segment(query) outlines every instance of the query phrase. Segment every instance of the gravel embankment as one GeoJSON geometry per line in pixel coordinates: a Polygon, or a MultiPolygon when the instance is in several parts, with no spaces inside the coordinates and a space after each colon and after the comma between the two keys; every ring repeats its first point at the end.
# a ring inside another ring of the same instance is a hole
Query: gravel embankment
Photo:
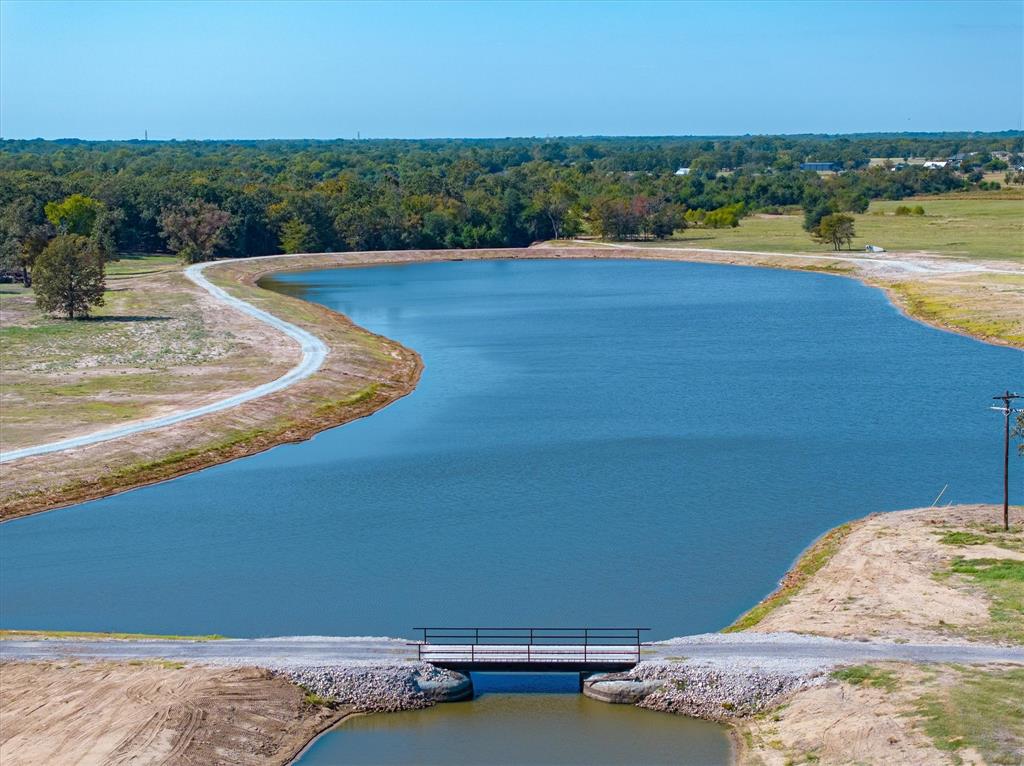
{"type": "Polygon", "coordinates": [[[440,691],[445,684],[457,685],[464,678],[460,675],[425,663],[397,663],[389,665],[366,665],[360,664],[321,666],[288,666],[272,669],[277,673],[302,686],[311,692],[363,712],[395,712],[429,707],[437,703],[441,696],[440,691]]]}
{"type": "Polygon", "coordinates": [[[717,721],[752,716],[772,707],[785,696],[800,690],[827,683],[827,673],[822,669],[744,667],[687,663],[644,662],[623,676],[645,682],[663,682],[657,688],[636,703],[639,707],[717,721]]]}

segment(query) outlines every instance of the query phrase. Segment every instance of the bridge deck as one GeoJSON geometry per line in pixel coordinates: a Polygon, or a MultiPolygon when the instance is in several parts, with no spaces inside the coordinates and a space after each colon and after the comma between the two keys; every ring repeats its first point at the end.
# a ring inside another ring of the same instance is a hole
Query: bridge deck
{"type": "Polygon", "coordinates": [[[503,646],[465,645],[421,645],[419,654],[420,659],[439,667],[461,671],[541,672],[620,671],[632,668],[640,661],[636,647],[609,646],[565,646],[511,645],[503,646]]]}
{"type": "Polygon", "coordinates": [[[634,667],[640,660],[640,629],[627,629],[631,632],[623,634],[623,629],[494,628],[424,629],[424,640],[416,644],[419,659],[439,667],[463,671],[539,672],[618,671],[634,667]]]}

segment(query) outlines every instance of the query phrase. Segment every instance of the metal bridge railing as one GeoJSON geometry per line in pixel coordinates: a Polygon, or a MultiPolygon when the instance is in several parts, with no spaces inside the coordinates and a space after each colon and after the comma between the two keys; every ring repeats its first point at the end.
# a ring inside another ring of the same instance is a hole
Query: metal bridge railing
{"type": "Polygon", "coordinates": [[[415,629],[421,633],[421,641],[416,643],[418,660],[487,662],[488,661],[563,662],[607,662],[640,661],[642,633],[651,629],[640,627],[546,627],[475,627],[420,627],[415,629]]]}

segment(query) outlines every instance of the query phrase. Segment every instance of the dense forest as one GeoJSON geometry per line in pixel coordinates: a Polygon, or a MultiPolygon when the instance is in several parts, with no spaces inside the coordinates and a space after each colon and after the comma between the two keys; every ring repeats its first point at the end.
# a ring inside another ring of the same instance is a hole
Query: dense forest
{"type": "Polygon", "coordinates": [[[981,171],[1007,169],[1007,161],[991,154],[1008,152],[1011,166],[1024,154],[1024,132],[991,134],[908,134],[880,135],[449,140],[97,142],[69,140],[0,141],[0,238],[5,264],[59,231],[93,237],[110,256],[118,252],[175,250],[188,259],[293,252],[381,249],[522,246],[534,241],[590,233],[619,238],[663,237],[688,226],[735,226],[749,212],[803,209],[809,217],[865,210],[869,201],[970,187],[981,180],[981,171]],[[918,165],[869,167],[869,158],[954,157],[963,158],[954,166],[931,170],[918,165]],[[843,172],[828,175],[799,169],[803,162],[834,162],[843,172]]]}

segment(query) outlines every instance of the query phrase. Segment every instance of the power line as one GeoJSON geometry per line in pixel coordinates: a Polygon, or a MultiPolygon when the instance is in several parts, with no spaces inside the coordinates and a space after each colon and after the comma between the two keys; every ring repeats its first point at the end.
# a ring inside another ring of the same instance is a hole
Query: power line
{"type": "Polygon", "coordinates": [[[1011,413],[1018,412],[1012,406],[1013,400],[1023,397],[1019,394],[1010,392],[1006,390],[1004,394],[994,396],[992,400],[1001,400],[1004,405],[991,407],[991,409],[1002,412],[1004,416],[1004,487],[1003,520],[1004,530],[1009,530],[1008,501],[1009,490],[1008,477],[1010,434],[1009,422],[1011,413]]]}

